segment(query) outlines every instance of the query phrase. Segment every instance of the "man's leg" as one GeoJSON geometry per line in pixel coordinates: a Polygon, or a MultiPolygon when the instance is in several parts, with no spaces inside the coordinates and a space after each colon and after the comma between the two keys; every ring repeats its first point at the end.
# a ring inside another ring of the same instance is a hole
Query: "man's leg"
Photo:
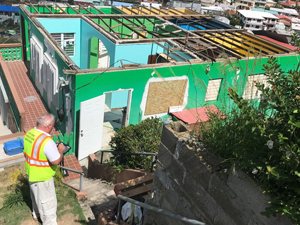
{"type": "Polygon", "coordinates": [[[55,188],[53,178],[50,178],[52,179],[46,181],[40,182],[38,182],[38,190],[39,188],[38,197],[38,201],[37,201],[40,217],[43,223],[43,225],[57,225],[56,218],[57,202],[55,188]]]}
{"type": "Polygon", "coordinates": [[[39,217],[39,214],[35,199],[33,194],[31,188],[29,188],[30,190],[30,195],[32,202],[32,216],[35,220],[36,219],[39,217]]]}

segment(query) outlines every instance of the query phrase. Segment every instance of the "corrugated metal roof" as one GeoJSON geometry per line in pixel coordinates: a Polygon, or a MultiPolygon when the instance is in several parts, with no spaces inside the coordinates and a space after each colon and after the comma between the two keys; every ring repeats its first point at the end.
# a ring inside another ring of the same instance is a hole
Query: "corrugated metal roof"
{"type": "Polygon", "coordinates": [[[176,112],[170,113],[175,116],[179,119],[188,124],[194,124],[198,122],[204,122],[208,121],[209,117],[208,114],[211,113],[217,114],[219,111],[217,107],[213,105],[211,106],[205,107],[201,107],[190,109],[186,109],[180,112],[176,112]]]}
{"type": "Polygon", "coordinates": [[[258,36],[270,41],[271,41],[277,44],[288,48],[292,50],[297,50],[297,47],[290,45],[286,43],[281,42],[273,39],[266,36],[260,35],[256,35],[258,36]]]}

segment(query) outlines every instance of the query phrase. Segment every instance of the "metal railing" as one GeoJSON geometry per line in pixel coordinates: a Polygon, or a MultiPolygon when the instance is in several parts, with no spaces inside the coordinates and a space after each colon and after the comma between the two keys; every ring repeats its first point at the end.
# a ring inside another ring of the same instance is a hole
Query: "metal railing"
{"type": "Polygon", "coordinates": [[[82,187],[83,179],[84,172],[76,170],[62,166],[60,166],[61,169],[77,173],[81,174],[80,175],[80,180],[79,191],[81,192],[82,191],[82,187]]]}
{"type": "MultiPolygon", "coordinates": [[[[153,172],[153,168],[155,161],[156,153],[148,152],[118,152],[118,154],[122,154],[137,155],[151,155],[153,156],[152,159],[151,165],[150,172],[153,172]]],[[[100,163],[103,164],[103,154],[106,152],[115,152],[112,150],[101,150],[97,152],[101,152],[101,158],[100,163]]]]}
{"type": "Polygon", "coordinates": [[[144,208],[164,215],[175,219],[189,224],[200,225],[206,225],[205,223],[195,220],[184,217],[159,208],[143,203],[127,197],[120,195],[118,195],[119,201],[117,219],[117,224],[120,224],[121,212],[121,205],[122,201],[130,202],[131,203],[135,205],[137,205],[144,208]]]}

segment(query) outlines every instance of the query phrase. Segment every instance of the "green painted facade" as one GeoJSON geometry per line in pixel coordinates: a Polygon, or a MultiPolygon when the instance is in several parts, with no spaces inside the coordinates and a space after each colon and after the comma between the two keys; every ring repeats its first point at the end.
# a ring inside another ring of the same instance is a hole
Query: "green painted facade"
{"type": "MultiPolygon", "coordinates": [[[[150,79],[158,78],[162,81],[172,78],[187,77],[188,79],[187,104],[184,109],[190,109],[214,104],[221,110],[225,110],[230,107],[233,103],[228,96],[227,91],[229,87],[236,90],[241,96],[245,87],[248,75],[263,74],[263,66],[267,61],[267,57],[261,58],[245,58],[238,60],[232,58],[220,59],[216,62],[206,61],[195,63],[183,63],[178,65],[167,63],[158,67],[154,64],[146,68],[140,67],[129,69],[118,68],[120,70],[113,71],[105,70],[97,72],[82,70],[77,74],[67,73],[66,70],[71,70],[69,65],[55,50],[52,57],[57,63],[59,77],[61,77],[68,82],[69,89],[67,94],[60,89],[58,93],[53,96],[54,101],[48,101],[49,93],[45,89],[40,93],[49,109],[53,114],[57,116],[57,109],[63,109],[66,113],[62,122],[57,122],[62,133],[72,134],[70,141],[74,147],[72,151],[77,153],[78,149],[80,110],[80,106],[81,102],[86,101],[109,92],[132,89],[132,93],[130,107],[129,124],[138,124],[145,112],[141,105],[147,84],[150,79]],[[217,100],[213,101],[205,101],[208,82],[213,79],[222,79],[217,100]],[[209,65],[210,71],[206,71],[209,65]],[[66,105],[70,105],[68,109],[66,105]],[[71,126],[71,129],[66,129],[71,126]]],[[[29,40],[34,35],[43,46],[44,53],[53,51],[48,49],[47,40],[40,31],[31,21],[21,9],[20,14],[25,19],[25,25],[27,60],[30,60],[30,47],[29,40]]],[[[98,62],[98,38],[92,38],[89,45],[90,53],[81,57],[89,57],[89,65],[91,69],[97,68],[98,62]]],[[[299,61],[299,55],[287,54],[283,56],[276,57],[285,71],[296,68],[299,61]]],[[[104,18],[104,21],[111,27],[117,26],[113,31],[125,34],[124,38],[133,32],[125,26],[119,26],[115,20],[104,18]]],[[[31,80],[36,86],[40,85],[37,81],[35,73],[32,69],[30,75],[31,80]]],[[[104,28],[109,32],[112,32],[102,21],[94,18],[93,20],[104,28]]],[[[174,36],[186,36],[185,32],[180,31],[174,34],[174,36]]],[[[147,22],[147,26],[151,26],[154,30],[153,24],[147,22]]],[[[166,26],[167,29],[175,30],[170,26],[166,26]]],[[[129,46],[126,53],[131,54],[129,46]]],[[[146,36],[152,38],[151,33],[146,36]]],[[[167,115],[167,111],[163,116],[167,115]]]]}

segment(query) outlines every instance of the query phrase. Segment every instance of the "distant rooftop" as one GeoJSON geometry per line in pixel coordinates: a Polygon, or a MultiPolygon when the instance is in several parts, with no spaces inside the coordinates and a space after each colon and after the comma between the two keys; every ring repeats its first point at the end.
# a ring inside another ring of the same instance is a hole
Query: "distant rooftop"
{"type": "Polygon", "coordinates": [[[239,13],[248,18],[264,19],[265,18],[278,19],[277,17],[270,13],[266,12],[258,11],[242,10],[238,10],[239,13]]]}

